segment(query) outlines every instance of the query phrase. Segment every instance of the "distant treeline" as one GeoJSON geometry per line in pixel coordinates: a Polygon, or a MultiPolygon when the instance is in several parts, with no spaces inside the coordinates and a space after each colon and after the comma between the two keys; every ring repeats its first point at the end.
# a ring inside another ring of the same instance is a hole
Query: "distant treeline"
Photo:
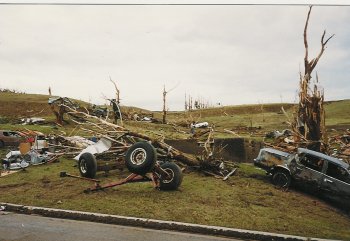
{"type": "Polygon", "coordinates": [[[13,89],[13,90],[6,88],[0,88],[0,92],[3,93],[10,93],[23,94],[27,94],[24,92],[20,91],[13,89]]]}

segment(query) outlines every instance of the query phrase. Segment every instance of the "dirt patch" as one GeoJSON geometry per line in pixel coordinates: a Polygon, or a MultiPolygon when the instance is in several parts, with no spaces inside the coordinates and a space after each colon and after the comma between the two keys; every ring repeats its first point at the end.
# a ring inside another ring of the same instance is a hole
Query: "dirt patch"
{"type": "Polygon", "coordinates": [[[23,117],[27,117],[31,116],[36,113],[40,113],[41,116],[48,116],[52,114],[51,110],[48,104],[46,103],[41,103],[21,101],[15,103],[11,101],[1,101],[0,104],[0,111],[1,115],[11,118],[18,118],[19,116],[23,117]]]}
{"type": "Polygon", "coordinates": [[[28,182],[23,182],[25,183],[20,183],[8,184],[0,185],[0,189],[5,189],[10,188],[21,187],[25,186],[29,184],[28,182]]]}

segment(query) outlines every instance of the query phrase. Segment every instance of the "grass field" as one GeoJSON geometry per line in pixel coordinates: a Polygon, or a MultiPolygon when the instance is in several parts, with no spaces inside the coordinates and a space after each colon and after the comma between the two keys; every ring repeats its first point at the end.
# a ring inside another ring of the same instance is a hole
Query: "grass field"
{"type": "MultiPolygon", "coordinates": [[[[75,179],[58,177],[61,170],[74,174],[78,174],[77,168],[73,167],[75,163],[71,160],[61,159],[60,163],[31,167],[16,174],[1,178],[0,189],[0,201],[28,205],[77,210],[156,219],[177,221],[193,223],[273,232],[323,238],[350,239],[350,218],[317,198],[292,190],[286,192],[274,188],[263,172],[248,164],[241,164],[238,172],[226,182],[194,172],[186,172],[183,183],[178,191],[165,192],[154,189],[150,183],[139,183],[129,184],[98,192],[88,194],[84,194],[83,190],[90,187],[93,183],[75,179]]],[[[129,174],[125,171],[114,171],[107,177],[101,174],[97,177],[104,183],[119,179],[129,174]]]]}
{"type": "MultiPolygon", "coordinates": [[[[237,129],[244,127],[260,128],[258,132],[263,134],[272,130],[280,130],[290,128],[288,122],[292,120],[292,116],[294,109],[293,104],[287,103],[279,103],[277,104],[251,105],[230,106],[190,111],[192,112],[169,112],[167,120],[171,124],[176,124],[178,129],[181,131],[189,132],[189,124],[193,121],[206,121],[215,126],[216,133],[216,137],[235,137],[231,134],[225,133],[224,129],[233,130],[243,137],[252,137],[251,131],[238,131],[237,129]],[[283,114],[281,110],[282,106],[288,115],[283,114]]],[[[40,128],[45,134],[61,132],[70,133],[73,129],[75,125],[67,125],[63,128],[53,129],[54,123],[54,117],[47,102],[49,96],[47,95],[0,93],[0,129],[24,129],[22,128],[35,129],[40,128]],[[32,117],[32,116],[45,118],[50,123],[45,127],[35,126],[24,126],[16,124],[16,120],[25,117],[32,117]]],[[[325,106],[326,114],[326,125],[330,129],[334,128],[343,130],[350,127],[350,110],[350,100],[327,102],[325,106]]],[[[167,139],[187,139],[189,135],[176,131],[171,125],[156,124],[140,122],[129,121],[125,123],[127,128],[150,135],[162,135],[167,139]]],[[[162,117],[162,112],[152,112],[134,107],[128,107],[122,106],[122,111],[142,113],[148,114],[153,113],[154,117],[160,120],[162,117]]],[[[89,104],[74,100],[86,106],[89,104]]]]}
{"type": "MultiPolygon", "coordinates": [[[[75,174],[79,174],[73,160],[61,158],[59,163],[30,167],[25,171],[0,178],[0,201],[21,204],[123,215],[229,227],[306,236],[350,240],[350,217],[314,196],[292,189],[286,192],[274,188],[262,171],[248,164],[241,164],[236,174],[226,182],[199,173],[186,171],[183,183],[178,191],[166,192],[155,190],[150,183],[130,184],[95,193],[86,194],[82,192],[92,184],[85,181],[59,177],[60,170],[75,174]]],[[[224,129],[233,130],[241,136],[252,139],[261,138],[268,131],[288,128],[287,122],[293,111],[293,104],[271,104],[267,105],[232,106],[187,112],[169,112],[168,121],[177,126],[133,121],[125,121],[125,128],[151,136],[162,136],[168,139],[187,139],[190,135],[187,125],[193,120],[206,121],[215,125],[216,137],[236,137],[224,132],[224,129]],[[257,131],[253,134],[245,127],[254,127],[257,131]],[[280,112],[282,105],[287,112],[287,116],[280,112]]],[[[63,127],[55,127],[53,116],[47,104],[47,96],[0,93],[0,129],[21,130],[26,128],[43,132],[47,134],[85,135],[74,127],[72,123],[63,127]],[[49,123],[43,126],[15,124],[15,120],[22,117],[28,117],[40,112],[40,117],[47,118],[49,123]]],[[[334,129],[342,131],[350,127],[350,100],[326,103],[326,123],[329,130],[334,129]]],[[[100,173],[98,177],[104,184],[128,175],[127,171],[114,171],[107,177],[100,173]]],[[[0,156],[3,157],[9,149],[0,149],[0,156]]],[[[161,119],[161,112],[152,112],[157,119],[161,119]]]]}

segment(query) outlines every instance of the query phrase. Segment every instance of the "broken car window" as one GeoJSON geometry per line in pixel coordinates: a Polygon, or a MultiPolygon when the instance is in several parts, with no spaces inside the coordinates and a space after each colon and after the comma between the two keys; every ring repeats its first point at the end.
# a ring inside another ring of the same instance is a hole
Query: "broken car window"
{"type": "Polygon", "coordinates": [[[307,167],[317,171],[320,172],[322,172],[322,168],[323,166],[324,160],[323,160],[318,157],[313,156],[306,154],[300,159],[300,163],[307,167]]]}
{"type": "Polygon", "coordinates": [[[326,173],[327,175],[342,181],[350,184],[350,177],[348,172],[343,168],[337,165],[330,162],[329,161],[327,171],[326,173]]]}

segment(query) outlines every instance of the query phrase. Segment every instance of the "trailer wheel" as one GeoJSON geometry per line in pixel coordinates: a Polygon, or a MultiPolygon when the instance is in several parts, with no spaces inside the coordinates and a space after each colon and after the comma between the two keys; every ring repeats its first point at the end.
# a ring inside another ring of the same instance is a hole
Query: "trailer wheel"
{"type": "Polygon", "coordinates": [[[160,176],[160,189],[163,190],[175,190],[181,185],[183,178],[183,176],[182,171],[178,165],[172,162],[166,162],[161,165],[161,168],[170,175],[167,177],[160,176]]]}
{"type": "Polygon", "coordinates": [[[276,187],[281,188],[288,188],[290,186],[291,182],[291,178],[290,174],[286,171],[279,169],[277,169],[273,174],[272,178],[272,182],[276,187]]]}
{"type": "Polygon", "coordinates": [[[96,176],[97,168],[97,162],[95,157],[93,154],[86,152],[87,153],[83,153],[80,157],[78,163],[79,173],[80,171],[81,176],[88,178],[93,178],[96,176]]]}
{"type": "Polygon", "coordinates": [[[155,148],[149,143],[147,142],[138,142],[133,145],[127,150],[126,155],[125,162],[127,167],[130,172],[135,173],[139,175],[143,175],[149,172],[153,169],[157,159],[157,156],[155,148]]]}

